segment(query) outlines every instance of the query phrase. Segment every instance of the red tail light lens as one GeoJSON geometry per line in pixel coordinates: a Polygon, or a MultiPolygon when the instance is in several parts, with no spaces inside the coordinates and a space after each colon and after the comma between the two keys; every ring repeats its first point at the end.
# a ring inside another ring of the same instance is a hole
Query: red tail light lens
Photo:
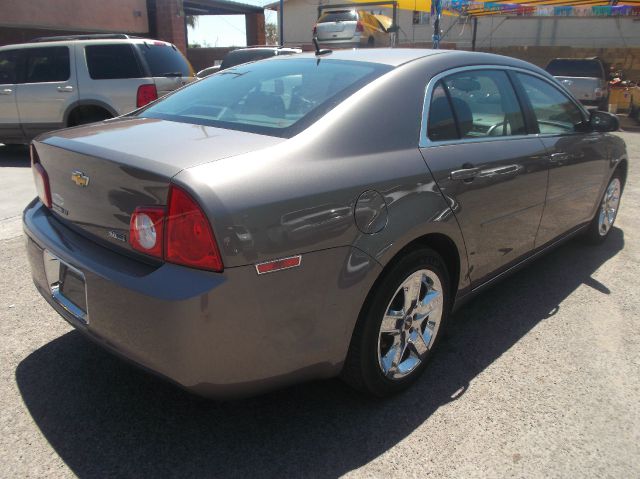
{"type": "Polygon", "coordinates": [[[134,212],[130,221],[130,231],[129,240],[131,245],[134,249],[149,255],[159,258],[163,258],[163,248],[164,226],[166,210],[162,207],[138,207],[134,212]]]}
{"type": "Polygon", "coordinates": [[[166,261],[196,268],[217,271],[223,271],[223,264],[210,223],[202,210],[189,194],[178,187],[172,185],[169,192],[168,209],[166,221],[165,247],[164,254],[166,261]]]}
{"type": "Polygon", "coordinates": [[[356,32],[364,32],[364,27],[362,23],[363,22],[358,21],[356,25],[356,32]]]}
{"type": "Polygon", "coordinates": [[[155,85],[152,84],[140,85],[137,91],[137,100],[136,104],[138,108],[144,106],[158,98],[157,90],[155,85]]]}
{"type": "Polygon", "coordinates": [[[31,144],[30,148],[31,164],[36,190],[41,201],[46,207],[51,208],[52,206],[52,199],[48,175],[41,163],[35,147],[31,144]]]}

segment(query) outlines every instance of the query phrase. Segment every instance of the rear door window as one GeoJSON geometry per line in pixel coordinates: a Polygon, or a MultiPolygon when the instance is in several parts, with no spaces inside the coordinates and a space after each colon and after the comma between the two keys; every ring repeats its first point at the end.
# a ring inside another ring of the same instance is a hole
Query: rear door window
{"type": "Polygon", "coordinates": [[[30,48],[25,50],[26,56],[26,68],[25,83],[61,82],[69,80],[70,76],[70,55],[68,47],[61,46],[57,47],[30,48]]]}
{"type": "Polygon", "coordinates": [[[179,51],[172,45],[162,42],[146,42],[142,44],[137,44],[137,48],[146,62],[152,77],[175,76],[193,76],[193,72],[189,63],[179,51]]]}
{"type": "Polygon", "coordinates": [[[428,128],[428,135],[430,140],[435,141],[441,141],[458,139],[459,137],[453,113],[447,94],[441,81],[434,88],[429,109],[428,128]]]}
{"type": "Polygon", "coordinates": [[[517,73],[517,77],[522,84],[537,120],[539,131],[542,134],[563,134],[576,132],[578,128],[585,120],[583,113],[569,98],[548,82],[533,76],[521,73],[517,73]]]}
{"type": "Polygon", "coordinates": [[[85,47],[85,52],[90,78],[99,80],[106,79],[116,79],[139,78],[143,76],[142,72],[134,53],[132,46],[129,44],[114,44],[110,45],[91,45],[85,47]]]}
{"type": "Polygon", "coordinates": [[[20,56],[18,50],[0,51],[0,84],[12,84],[17,83],[18,64],[20,56]]]}
{"type": "Polygon", "coordinates": [[[428,136],[433,141],[449,140],[458,138],[465,139],[519,135],[527,134],[522,111],[508,76],[504,71],[494,70],[470,70],[447,76],[437,84],[432,96],[428,124],[428,136]],[[455,129],[451,124],[451,116],[455,121],[455,129]]]}

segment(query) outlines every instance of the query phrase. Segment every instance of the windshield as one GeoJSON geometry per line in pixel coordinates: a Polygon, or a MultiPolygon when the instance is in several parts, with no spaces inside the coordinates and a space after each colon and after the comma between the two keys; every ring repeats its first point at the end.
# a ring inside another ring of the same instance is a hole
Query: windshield
{"type": "Polygon", "coordinates": [[[546,68],[547,72],[554,76],[579,77],[587,77],[604,78],[604,72],[601,64],[597,60],[565,59],[557,59],[551,61],[546,68]]]}
{"type": "Polygon", "coordinates": [[[359,62],[305,58],[301,59],[275,59],[241,65],[218,73],[180,90],[140,112],[139,116],[239,130],[274,136],[290,137],[302,130],[363,86],[392,68],[386,65],[359,62]]]}
{"type": "Polygon", "coordinates": [[[151,75],[155,77],[168,76],[193,76],[193,71],[190,65],[183,55],[171,45],[163,42],[156,42],[152,43],[146,42],[137,46],[139,51],[145,59],[150,71],[151,75]]]}

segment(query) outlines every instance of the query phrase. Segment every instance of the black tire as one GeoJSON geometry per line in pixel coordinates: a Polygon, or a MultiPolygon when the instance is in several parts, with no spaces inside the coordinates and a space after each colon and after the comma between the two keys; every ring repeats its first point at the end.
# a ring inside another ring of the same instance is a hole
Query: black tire
{"type": "Polygon", "coordinates": [[[370,48],[375,48],[375,41],[374,37],[369,37],[367,44],[367,47],[370,48]]]}
{"type": "Polygon", "coordinates": [[[598,204],[598,207],[594,217],[588,227],[583,236],[584,241],[589,244],[598,245],[603,243],[610,234],[613,229],[619,208],[620,203],[618,202],[615,214],[608,228],[604,234],[601,229],[600,216],[604,199],[613,182],[617,180],[620,184],[619,200],[621,197],[624,186],[622,175],[620,170],[616,170],[609,181],[598,204]]]}
{"type": "Polygon", "coordinates": [[[444,262],[438,253],[429,248],[421,248],[412,251],[402,257],[386,271],[371,291],[361,312],[352,337],[349,350],[341,376],[343,380],[356,389],[378,397],[386,397],[397,393],[407,388],[420,377],[444,332],[450,308],[450,296],[449,275],[444,262]],[[442,293],[442,313],[438,328],[427,352],[418,366],[402,378],[391,379],[385,375],[378,358],[379,338],[383,318],[389,305],[396,296],[402,283],[414,273],[424,269],[435,273],[440,282],[442,293]]]}

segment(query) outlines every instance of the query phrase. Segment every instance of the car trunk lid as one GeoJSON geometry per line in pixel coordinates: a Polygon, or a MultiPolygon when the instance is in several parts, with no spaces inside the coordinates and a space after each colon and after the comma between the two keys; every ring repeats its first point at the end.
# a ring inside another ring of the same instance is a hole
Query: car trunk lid
{"type": "Polygon", "coordinates": [[[274,145],[284,140],[279,138],[211,127],[153,119],[132,118],[110,121],[51,133],[36,140],[34,146],[40,162],[48,174],[51,191],[53,213],[69,226],[104,245],[139,255],[128,243],[130,217],[135,208],[141,206],[166,205],[171,178],[183,169],[274,145]]]}

